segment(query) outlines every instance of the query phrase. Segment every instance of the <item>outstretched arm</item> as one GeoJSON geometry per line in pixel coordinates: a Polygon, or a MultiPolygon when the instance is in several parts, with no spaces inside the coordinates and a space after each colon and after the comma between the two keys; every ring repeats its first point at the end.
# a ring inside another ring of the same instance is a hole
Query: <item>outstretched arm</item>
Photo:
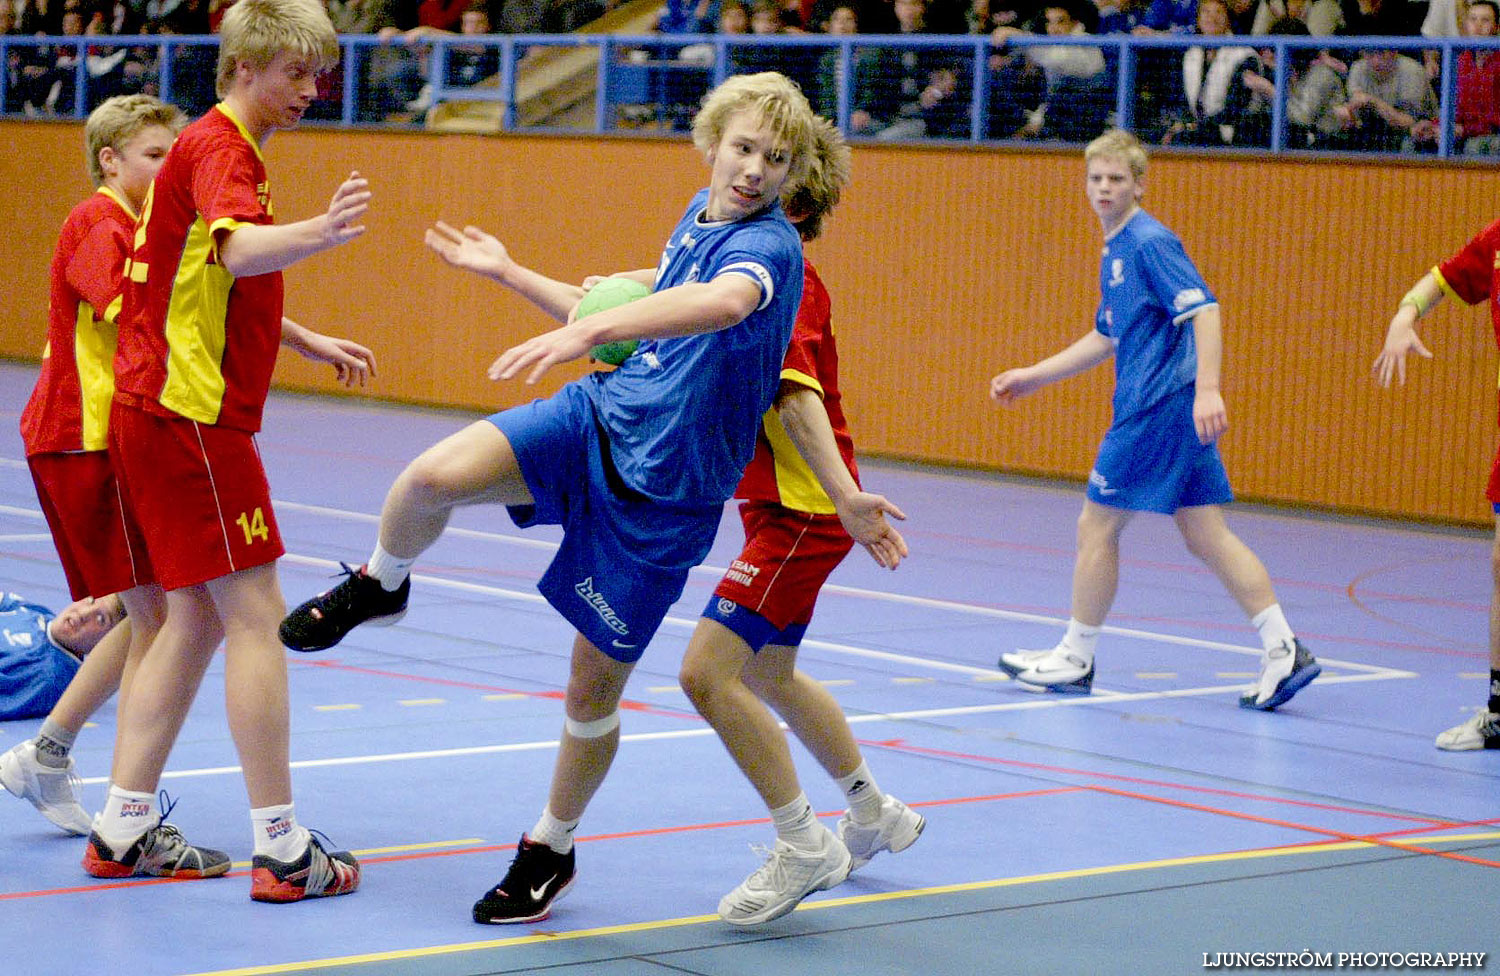
{"type": "Polygon", "coordinates": [[[850,474],[840,454],[832,427],[820,396],[812,389],[795,383],[783,382],[777,404],[778,413],[790,439],[832,501],[845,529],[855,541],[864,546],[874,560],[884,568],[895,569],[908,553],[908,547],[900,533],[885,520],[886,515],[905,520],[904,513],[882,496],[861,490],[850,474]]]}
{"type": "Polygon", "coordinates": [[[1063,350],[1044,360],[1030,366],[1008,370],[992,378],[990,385],[990,398],[1006,405],[1045,386],[1087,370],[1113,355],[1114,350],[1112,341],[1096,329],[1091,330],[1063,350]]]}
{"type": "Polygon", "coordinates": [[[285,225],[244,224],[231,232],[219,243],[218,258],[223,267],[236,277],[247,277],[281,270],[307,257],[343,244],[363,234],[366,228],[360,222],[367,214],[371,197],[367,181],[354,171],[336,190],[325,213],[312,218],[285,225]]]}
{"type": "Polygon", "coordinates": [[[371,350],[354,341],[325,335],[308,329],[283,316],[281,344],[309,359],[333,364],[336,378],[347,387],[364,386],[368,379],[376,375],[375,357],[371,350]]]}
{"type": "Polygon", "coordinates": [[[1414,351],[1424,358],[1431,358],[1432,354],[1419,339],[1416,332],[1416,325],[1420,318],[1443,300],[1444,294],[1436,276],[1429,270],[1402,299],[1389,325],[1384,346],[1373,366],[1377,381],[1381,387],[1389,387],[1393,374],[1403,386],[1406,379],[1406,356],[1414,351]]]}
{"type": "Polygon", "coordinates": [[[559,322],[566,322],[570,312],[586,292],[584,288],[547,277],[516,262],[509,254],[502,242],[492,235],[473,226],[467,226],[461,231],[439,220],[424,235],[425,244],[450,265],[490,279],[514,291],[559,322]]]}
{"type": "Polygon", "coordinates": [[[755,310],[761,299],[760,286],[748,276],[727,272],[707,281],[679,285],[649,294],[635,301],[608,309],[534,337],[505,351],[489,368],[488,375],[493,380],[509,379],[524,372],[528,384],[536,382],[552,365],[585,357],[596,344],[633,339],[663,338],[719,331],[739,323],[755,310]]]}

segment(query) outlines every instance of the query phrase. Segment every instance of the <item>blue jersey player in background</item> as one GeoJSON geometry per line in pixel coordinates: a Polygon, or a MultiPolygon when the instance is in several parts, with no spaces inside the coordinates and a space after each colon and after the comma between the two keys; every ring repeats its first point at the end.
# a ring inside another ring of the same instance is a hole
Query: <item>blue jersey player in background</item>
{"type": "Polygon", "coordinates": [[[490,367],[490,378],[535,380],[552,365],[585,357],[597,343],[641,339],[637,352],[614,371],[591,373],[548,398],[495,414],[439,442],[406,467],[386,496],[377,546],[366,565],[331,590],[299,606],[282,623],[281,638],[293,650],[329,648],[362,621],[392,621],[405,612],[413,561],[437,540],[456,505],[504,503],[519,526],[562,524],[565,538],[538,589],[576,629],[565,706],[565,723],[546,809],[521,841],[509,872],[473,906],[473,918],[480,923],[523,923],[543,919],[574,880],[573,832],[613,760],[620,739],[618,709],[627,677],[686,582],[687,573],[708,554],[723,509],[753,453],[761,418],[774,400],[801,296],[804,269],[799,236],[779,207],[783,186],[797,186],[809,163],[814,118],[803,94],[781,74],[769,72],[732,77],[707,97],[693,125],[694,141],[711,165],[710,186],[695,196],[672,233],[656,269],[629,273],[654,290],[635,302],[573,320],[583,290],[517,264],[498,240],[482,231],[439,224],[427,233],[427,244],[451,265],[492,278],[566,324],[509,349],[490,367]]]}
{"type": "Polygon", "coordinates": [[[1147,162],[1145,150],[1133,135],[1112,129],[1085,149],[1087,198],[1101,223],[1105,245],[1100,272],[1101,297],[1094,329],[1062,351],[1031,366],[1008,370],[991,379],[990,397],[1004,405],[1114,357],[1116,377],[1112,424],[1100,445],[1079,523],[1070,617],[1063,639],[1052,649],[1003,653],[998,665],[1027,690],[1087,694],[1093,686],[1095,646],[1117,590],[1120,534],[1136,511],[1171,514],[1190,552],[1207,564],[1255,625],[1265,648],[1259,678],[1240,698],[1241,707],[1270,711],[1283,704],[1320,673],[1320,666],[1287,624],[1261,560],[1228,528],[1221,508],[1233,498],[1216,442],[1228,427],[1220,386],[1221,318],[1217,301],[1172,232],[1140,207],[1147,162]]]}

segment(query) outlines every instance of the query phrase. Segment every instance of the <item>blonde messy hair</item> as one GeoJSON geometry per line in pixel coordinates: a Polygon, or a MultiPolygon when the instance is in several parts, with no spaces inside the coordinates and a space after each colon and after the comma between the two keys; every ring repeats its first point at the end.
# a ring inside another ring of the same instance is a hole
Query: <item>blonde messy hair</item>
{"type": "Polygon", "coordinates": [[[801,182],[784,190],[782,197],[783,207],[804,241],[812,241],[820,235],[823,222],[839,202],[842,189],[849,181],[851,174],[851,151],[842,134],[830,121],[822,117],[814,116],[812,128],[812,143],[807,170],[801,182]]]}
{"type": "Polygon", "coordinates": [[[813,143],[813,121],[815,117],[807,100],[795,83],[779,72],[763,72],[753,74],[732,76],[708,94],[693,121],[693,141],[700,151],[706,154],[718,145],[731,119],[742,111],[750,111],[769,128],[776,143],[787,151],[790,161],[786,185],[799,185],[805,176],[813,143]]]}
{"type": "Polygon", "coordinates": [[[107,99],[91,112],[85,124],[85,148],[87,169],[94,187],[102,186],[106,177],[99,157],[102,149],[112,147],[118,152],[139,133],[152,126],[164,126],[174,134],[179,133],[187,121],[183,112],[175,106],[162,102],[151,96],[139,94],[115,96],[107,99]]]}
{"type": "Polygon", "coordinates": [[[1109,129],[1086,146],[1084,153],[1085,164],[1090,163],[1097,159],[1114,159],[1124,162],[1135,179],[1139,180],[1145,175],[1147,167],[1147,154],[1143,145],[1133,134],[1121,129],[1109,129]]]}
{"type": "Polygon", "coordinates": [[[263,69],[281,52],[286,51],[317,61],[317,70],[326,70],[338,64],[339,48],[336,34],[323,5],[315,0],[239,0],[226,12],[220,27],[221,34],[215,91],[220,98],[227,97],[232,88],[238,63],[243,60],[263,69]]]}

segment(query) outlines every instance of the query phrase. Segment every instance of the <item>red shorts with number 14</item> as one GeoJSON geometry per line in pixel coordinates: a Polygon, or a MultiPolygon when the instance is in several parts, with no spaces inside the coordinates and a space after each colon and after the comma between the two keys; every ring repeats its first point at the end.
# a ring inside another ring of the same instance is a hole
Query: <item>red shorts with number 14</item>
{"type": "Polygon", "coordinates": [[[112,407],[109,431],[109,450],[127,512],[140,528],[158,582],[166,591],[203,583],[241,570],[273,562],[285,552],[272,510],[269,487],[252,433],[196,422],[179,416],[163,416],[117,399],[112,407]]]}

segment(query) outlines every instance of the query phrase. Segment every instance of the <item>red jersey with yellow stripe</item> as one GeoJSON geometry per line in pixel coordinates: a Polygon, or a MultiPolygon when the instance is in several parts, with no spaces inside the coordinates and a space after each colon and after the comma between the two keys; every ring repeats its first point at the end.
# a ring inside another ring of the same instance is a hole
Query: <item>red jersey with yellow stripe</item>
{"type": "Polygon", "coordinates": [[[1496,220],[1477,235],[1457,254],[1433,269],[1433,273],[1446,293],[1470,305],[1489,299],[1492,324],[1497,342],[1500,345],[1500,220],[1496,220]]]}
{"type": "Polygon", "coordinates": [[[219,263],[218,248],[229,233],[242,226],[272,224],[273,214],[266,168],[258,145],[222,103],[183,130],[167,156],[144,203],[127,275],[116,366],[116,385],[125,400],[151,411],[250,432],[258,431],[280,340],[283,299],[281,272],[236,278],[219,263]]]}
{"type": "Polygon", "coordinates": [[[113,360],[115,356],[123,270],[137,217],[114,191],[103,187],[73,208],[62,227],[51,265],[48,332],[37,384],[21,415],[21,432],[27,456],[47,453],[97,451],[106,449],[108,418],[115,387],[113,360]]]}
{"type": "MultiPolygon", "coordinates": [[[[827,412],[842,459],[855,481],[859,480],[852,439],[842,409],[838,386],[836,345],[831,325],[831,305],[828,293],[812,264],[804,259],[804,290],[781,374],[781,382],[799,384],[819,393],[827,412]]],[[[834,505],[786,433],[774,407],[764,415],[753,458],[746,469],[734,497],[744,499],[775,502],[793,510],[817,514],[834,514],[834,505]]]]}

